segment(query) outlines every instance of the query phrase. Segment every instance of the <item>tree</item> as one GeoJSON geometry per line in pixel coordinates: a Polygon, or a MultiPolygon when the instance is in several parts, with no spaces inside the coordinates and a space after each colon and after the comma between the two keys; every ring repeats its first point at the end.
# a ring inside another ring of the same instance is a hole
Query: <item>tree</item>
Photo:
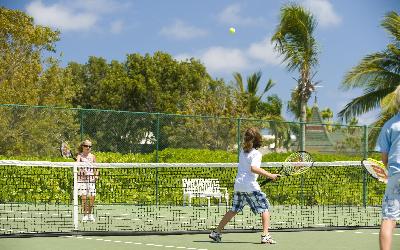
{"type": "MultiPolygon", "coordinates": [[[[0,103],[39,105],[70,106],[71,100],[75,94],[70,71],[60,67],[58,61],[51,57],[43,59],[42,52],[55,52],[55,43],[59,38],[59,32],[43,26],[34,25],[32,18],[20,11],[0,7],[0,103]]],[[[69,134],[72,138],[78,131],[79,127],[76,122],[74,112],[57,109],[38,108],[14,106],[0,106],[0,130],[3,134],[0,138],[0,155],[39,155],[54,156],[59,154],[56,146],[69,134]]]]}
{"type": "Polygon", "coordinates": [[[0,6],[0,97],[1,103],[6,103],[37,104],[37,96],[42,90],[36,86],[43,69],[41,59],[41,55],[44,51],[55,52],[55,42],[59,40],[59,32],[51,30],[50,28],[37,25],[34,25],[32,18],[28,16],[23,12],[16,10],[10,10],[0,6]]]}
{"type": "Polygon", "coordinates": [[[268,120],[269,120],[269,128],[274,135],[274,146],[275,144],[274,151],[284,146],[287,150],[289,148],[290,140],[290,136],[289,125],[281,115],[282,111],[283,104],[281,99],[276,95],[272,95],[267,97],[267,101],[260,104],[261,107],[258,109],[265,110],[261,112],[267,115],[262,118],[268,120]]]}
{"type": "MultiPolygon", "coordinates": [[[[373,126],[381,126],[398,111],[394,104],[393,92],[400,83],[400,16],[393,11],[386,14],[381,25],[390,35],[392,42],[388,44],[384,50],[370,54],[364,57],[359,64],[352,68],[346,75],[342,83],[342,87],[346,90],[356,88],[362,88],[364,93],[360,96],[355,98],[348,103],[338,114],[339,117],[347,121],[355,117],[375,109],[381,105],[382,109],[378,118],[373,124],[373,126]]],[[[374,134],[369,138],[376,138],[377,134],[375,129],[374,134]]]]}
{"type": "MultiPolygon", "coordinates": [[[[174,59],[171,55],[161,52],[157,52],[152,55],[129,54],[124,62],[112,61],[108,64],[103,58],[91,57],[87,63],[83,65],[72,63],[68,64],[68,69],[75,74],[73,78],[74,83],[80,85],[79,92],[74,101],[74,105],[86,108],[110,109],[140,112],[154,112],[187,114],[191,115],[232,116],[243,114],[241,101],[236,99],[235,93],[220,80],[213,80],[204,67],[199,61],[192,59],[181,62],[174,59]]],[[[85,121],[83,128],[85,134],[92,138],[97,138],[97,144],[102,146],[104,151],[114,150],[121,145],[127,145],[126,148],[117,148],[122,152],[133,151],[143,139],[158,133],[162,139],[158,142],[161,148],[172,144],[180,130],[176,127],[185,125],[178,122],[176,117],[168,116],[171,120],[158,121],[156,114],[134,114],[127,112],[114,113],[81,111],[81,119],[85,121]],[[166,132],[169,126],[170,131],[166,132]]],[[[194,131],[206,131],[207,127],[200,124],[191,124],[194,131]]],[[[212,138],[206,143],[214,145],[217,138],[204,132],[203,137],[212,138]]],[[[182,139],[180,146],[186,145],[189,141],[182,139]]],[[[183,133],[184,137],[189,138],[188,133],[183,133]]],[[[185,124],[187,119],[181,119],[185,124]]],[[[194,141],[199,138],[194,136],[194,141]]]]}
{"type": "MultiPolygon", "coordinates": [[[[275,50],[284,56],[282,62],[287,63],[287,69],[290,71],[298,70],[300,75],[295,91],[298,93],[300,101],[300,122],[306,122],[306,111],[307,103],[314,89],[314,85],[312,81],[312,77],[313,67],[317,65],[318,61],[317,55],[318,55],[317,43],[313,34],[317,25],[313,15],[302,7],[296,4],[291,4],[281,7],[280,21],[271,40],[275,45],[275,50]]],[[[300,148],[304,150],[305,144],[305,127],[302,123],[301,130],[301,141],[300,148]]]]}
{"type": "Polygon", "coordinates": [[[234,84],[236,87],[236,89],[239,93],[246,100],[249,114],[261,117],[268,115],[267,113],[263,113],[263,109],[260,110],[260,106],[262,106],[262,97],[276,84],[270,78],[259,96],[258,93],[259,84],[262,74],[259,70],[258,72],[254,73],[247,77],[247,85],[245,90],[242,77],[240,73],[236,72],[233,75],[235,80],[234,84]]]}
{"type": "Polygon", "coordinates": [[[329,123],[330,123],[332,118],[333,118],[333,113],[331,109],[330,108],[326,108],[322,110],[321,111],[321,116],[323,120],[328,122],[329,123]]]}
{"type": "Polygon", "coordinates": [[[180,113],[186,116],[172,116],[167,126],[163,126],[163,134],[168,140],[168,145],[172,147],[218,149],[227,150],[232,149],[236,143],[237,127],[237,121],[236,117],[242,117],[248,114],[246,107],[242,101],[243,101],[231,87],[225,85],[222,80],[211,80],[207,88],[200,92],[200,96],[186,98],[184,105],[185,108],[180,113]],[[195,117],[191,115],[203,115],[203,118],[195,117]]]}
{"type": "MultiPolygon", "coordinates": [[[[300,106],[300,96],[298,91],[296,90],[292,90],[291,94],[291,98],[288,102],[287,107],[287,111],[288,111],[293,114],[296,119],[300,119],[301,114],[300,111],[301,111],[300,106]]],[[[310,121],[312,114],[312,110],[307,104],[306,109],[306,121],[310,121]]]]}

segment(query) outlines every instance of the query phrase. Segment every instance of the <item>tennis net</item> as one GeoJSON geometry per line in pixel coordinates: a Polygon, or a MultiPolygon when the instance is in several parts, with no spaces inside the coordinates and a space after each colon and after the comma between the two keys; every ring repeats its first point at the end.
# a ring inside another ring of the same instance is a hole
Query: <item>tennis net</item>
{"type": "MultiPolygon", "coordinates": [[[[234,181],[237,171],[237,163],[96,163],[89,166],[85,163],[65,162],[0,160],[0,235],[12,235],[48,233],[104,233],[117,234],[122,232],[129,233],[155,233],[196,232],[214,228],[225,213],[230,209],[233,192],[234,181]],[[96,193],[93,210],[95,221],[83,221],[83,211],[81,198],[77,195],[81,168],[95,168],[99,173],[95,183],[96,193]]],[[[372,178],[367,174],[359,161],[315,162],[308,171],[300,175],[285,177],[262,187],[271,204],[271,229],[290,229],[368,227],[378,226],[380,222],[381,202],[385,185],[372,178]]],[[[227,225],[226,229],[239,230],[257,230],[261,228],[259,216],[254,216],[248,206],[227,225]]],[[[261,166],[271,172],[279,172],[283,162],[265,162],[261,166]]]]}

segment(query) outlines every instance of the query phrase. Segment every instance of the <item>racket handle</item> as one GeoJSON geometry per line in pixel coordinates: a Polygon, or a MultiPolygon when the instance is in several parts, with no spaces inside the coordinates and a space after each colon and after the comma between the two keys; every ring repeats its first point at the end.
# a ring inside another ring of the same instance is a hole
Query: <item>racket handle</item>
{"type": "Polygon", "coordinates": [[[71,154],[71,158],[75,161],[77,161],[76,157],[73,155],[72,151],[69,153],[71,154]]]}
{"type": "Polygon", "coordinates": [[[274,181],[273,180],[269,178],[268,178],[264,180],[260,183],[260,186],[263,186],[270,182],[274,181]]]}

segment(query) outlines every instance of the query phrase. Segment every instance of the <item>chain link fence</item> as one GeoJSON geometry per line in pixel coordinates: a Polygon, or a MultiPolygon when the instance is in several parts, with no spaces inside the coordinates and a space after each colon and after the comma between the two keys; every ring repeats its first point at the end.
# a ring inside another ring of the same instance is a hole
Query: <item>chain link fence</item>
{"type": "MultiPolygon", "coordinates": [[[[305,144],[300,143],[301,135],[301,123],[262,120],[239,118],[227,118],[203,116],[197,116],[119,111],[18,105],[0,105],[0,155],[9,156],[20,156],[55,157],[59,156],[59,146],[64,140],[76,148],[83,139],[92,139],[96,152],[117,152],[122,154],[133,153],[154,153],[158,156],[158,152],[168,148],[199,149],[219,150],[237,152],[241,141],[241,136],[246,128],[254,126],[259,128],[264,138],[263,152],[287,152],[299,150],[329,154],[345,154],[365,157],[374,149],[376,137],[381,129],[364,126],[350,126],[334,124],[312,123],[304,123],[305,129],[305,144]]],[[[158,162],[158,157],[153,160],[158,162]]]]}

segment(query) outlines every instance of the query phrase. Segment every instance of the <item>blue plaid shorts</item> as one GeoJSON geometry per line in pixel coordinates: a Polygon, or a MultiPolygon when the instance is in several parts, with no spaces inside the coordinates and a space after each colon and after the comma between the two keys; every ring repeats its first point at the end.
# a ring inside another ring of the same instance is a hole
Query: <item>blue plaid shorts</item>
{"type": "Polygon", "coordinates": [[[400,220],[400,175],[396,173],[396,175],[389,177],[388,182],[386,186],[385,194],[383,198],[382,207],[382,219],[386,219],[398,221],[400,220]]]}
{"type": "Polygon", "coordinates": [[[253,213],[258,214],[262,213],[269,210],[270,205],[265,193],[264,193],[260,191],[254,191],[252,192],[235,192],[234,195],[233,200],[233,204],[231,210],[231,211],[236,212],[238,212],[242,211],[245,205],[248,204],[253,212],[253,213]]]}

